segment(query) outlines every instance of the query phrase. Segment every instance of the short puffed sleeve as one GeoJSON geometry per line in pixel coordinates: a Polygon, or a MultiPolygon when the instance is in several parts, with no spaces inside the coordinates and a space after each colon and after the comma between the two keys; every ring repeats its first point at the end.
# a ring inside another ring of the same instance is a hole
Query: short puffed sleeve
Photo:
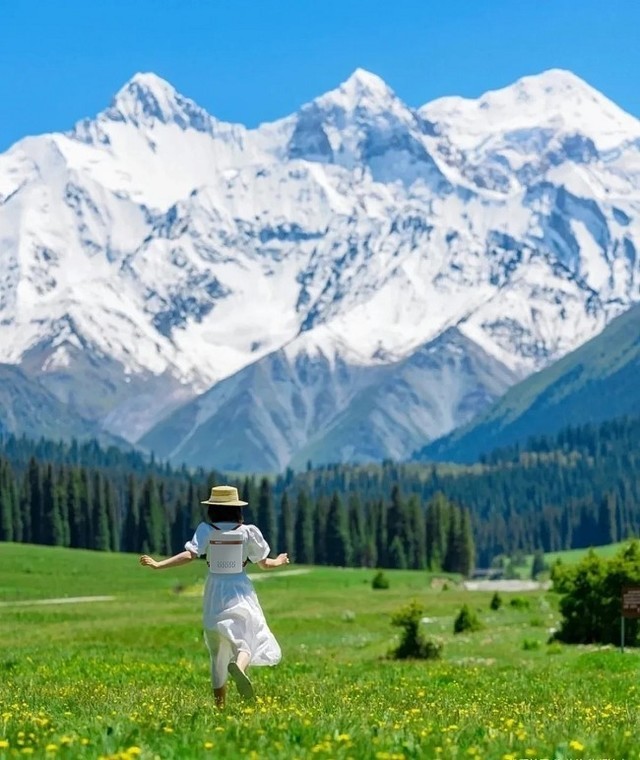
{"type": "Polygon", "coordinates": [[[212,530],[212,526],[202,521],[197,527],[195,532],[191,540],[185,543],[185,549],[197,556],[201,556],[206,554],[208,543],[209,535],[212,530]]]}
{"type": "Polygon", "coordinates": [[[269,545],[258,527],[254,525],[247,525],[247,556],[250,561],[255,564],[268,557],[271,551],[269,545]]]}

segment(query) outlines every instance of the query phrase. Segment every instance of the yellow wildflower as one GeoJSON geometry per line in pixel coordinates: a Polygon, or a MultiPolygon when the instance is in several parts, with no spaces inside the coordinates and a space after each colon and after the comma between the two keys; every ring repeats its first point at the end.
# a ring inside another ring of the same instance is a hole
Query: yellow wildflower
{"type": "Polygon", "coordinates": [[[576,740],[572,740],[569,742],[569,746],[571,749],[579,752],[584,750],[585,749],[585,745],[576,740]]]}

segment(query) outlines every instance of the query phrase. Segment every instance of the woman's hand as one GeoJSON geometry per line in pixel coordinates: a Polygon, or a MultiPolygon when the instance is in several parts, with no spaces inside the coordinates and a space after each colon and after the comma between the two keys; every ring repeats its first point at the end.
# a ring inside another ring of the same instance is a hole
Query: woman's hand
{"type": "Polygon", "coordinates": [[[158,569],[159,564],[156,560],[151,557],[147,555],[142,555],[139,560],[140,564],[144,566],[148,566],[154,569],[158,569]]]}
{"type": "Polygon", "coordinates": [[[277,561],[278,566],[283,565],[289,564],[290,562],[289,558],[287,553],[281,553],[276,559],[276,563],[277,561]]]}

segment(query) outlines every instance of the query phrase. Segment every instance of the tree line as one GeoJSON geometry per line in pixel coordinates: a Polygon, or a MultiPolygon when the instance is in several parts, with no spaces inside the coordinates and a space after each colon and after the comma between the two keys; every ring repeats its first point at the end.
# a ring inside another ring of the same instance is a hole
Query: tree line
{"type": "MultiPolygon", "coordinates": [[[[212,478],[198,482],[194,478],[170,477],[155,472],[142,477],[135,473],[39,461],[32,456],[23,469],[15,467],[4,455],[0,459],[0,540],[98,550],[168,554],[180,551],[206,513],[199,503],[212,478]]],[[[467,574],[473,569],[475,553],[469,512],[438,494],[425,506],[415,496],[405,500],[396,484],[388,497],[364,502],[354,493],[346,504],[338,492],[312,499],[303,488],[294,493],[284,488],[277,497],[275,485],[268,479],[245,478],[242,485],[242,497],[250,503],[245,515],[246,522],[257,522],[274,551],[286,550],[296,562],[310,564],[442,570],[467,574]]],[[[218,483],[225,478],[217,474],[218,483]]]]}
{"type": "MultiPolygon", "coordinates": [[[[525,445],[499,450],[472,466],[385,462],[374,465],[327,465],[296,473],[290,470],[270,479],[249,476],[232,479],[250,503],[247,519],[254,519],[267,534],[284,550],[293,545],[300,562],[378,565],[382,567],[423,566],[423,547],[429,566],[444,566],[447,551],[440,539],[434,555],[431,549],[436,535],[446,534],[448,546],[470,532],[478,565],[488,567],[495,557],[519,553],[547,552],[610,543],[640,533],[640,418],[624,418],[608,422],[568,428],[553,436],[537,436],[525,445]],[[313,552],[304,543],[301,536],[313,533],[313,552]],[[445,515],[438,512],[438,503],[450,505],[445,515]]],[[[0,500],[4,539],[44,541],[37,531],[43,531],[49,543],[69,540],[69,545],[137,551],[178,549],[202,515],[198,501],[211,485],[227,482],[225,474],[161,464],[138,453],[99,448],[95,442],[66,444],[43,441],[35,443],[10,436],[0,441],[0,500]]]]}

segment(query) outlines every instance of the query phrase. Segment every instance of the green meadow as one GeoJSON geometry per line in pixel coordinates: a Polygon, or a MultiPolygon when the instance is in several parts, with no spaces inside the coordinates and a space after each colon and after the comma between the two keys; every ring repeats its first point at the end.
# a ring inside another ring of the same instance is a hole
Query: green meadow
{"type": "Polygon", "coordinates": [[[467,592],[454,580],[415,571],[386,571],[390,589],[372,590],[373,570],[290,567],[284,572],[257,573],[256,590],[285,655],[280,666],[251,670],[259,698],[255,704],[244,704],[231,688],[225,711],[216,711],[210,694],[208,660],[200,629],[200,595],[205,568],[202,562],[162,572],[139,567],[135,556],[0,543],[0,758],[244,758],[272,760],[299,758],[342,758],[388,760],[406,758],[618,758],[640,758],[640,659],[635,651],[548,644],[549,632],[558,622],[557,597],[551,592],[502,593],[503,606],[495,612],[488,607],[493,592],[467,592]],[[400,634],[391,624],[391,615],[413,599],[424,605],[424,631],[444,644],[441,661],[394,661],[387,656],[400,634]],[[472,634],[453,635],[453,620],[464,602],[476,609],[485,627],[472,634]],[[37,600],[108,595],[109,600],[39,605],[37,600]],[[520,605],[510,605],[511,597],[520,596],[520,605]]]}
{"type": "MultiPolygon", "coordinates": [[[[622,542],[613,543],[600,546],[594,546],[589,549],[575,549],[544,553],[544,562],[550,569],[553,564],[559,560],[565,564],[574,564],[584,557],[588,551],[592,551],[599,557],[605,559],[612,559],[627,542],[621,541],[622,542]]],[[[515,568],[520,578],[525,579],[530,578],[533,564],[533,555],[525,555],[523,566],[515,568]]],[[[548,577],[549,573],[545,572],[542,577],[548,577]]]]}

